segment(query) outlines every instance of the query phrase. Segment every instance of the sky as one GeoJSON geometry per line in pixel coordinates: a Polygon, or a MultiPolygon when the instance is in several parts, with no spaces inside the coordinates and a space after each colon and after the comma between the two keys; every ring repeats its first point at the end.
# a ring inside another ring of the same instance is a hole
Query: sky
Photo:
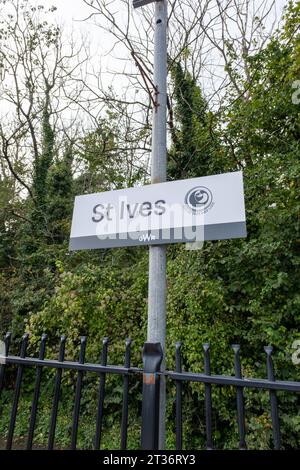
{"type": "MultiPolygon", "coordinates": [[[[112,36],[94,24],[94,19],[87,19],[91,13],[91,8],[85,4],[83,0],[29,0],[33,3],[40,4],[46,7],[56,6],[57,10],[54,14],[57,19],[58,24],[62,24],[67,38],[71,32],[76,36],[76,42],[80,44],[81,39],[81,35],[86,38],[90,44],[91,60],[89,61],[90,75],[94,87],[104,89],[111,85],[116,93],[120,95],[123,93],[127,84],[126,78],[122,78],[122,73],[125,68],[136,71],[133,61],[120,44],[114,51],[111,51],[112,41],[112,36]],[[97,81],[97,76],[101,76],[101,84],[99,85],[97,81]],[[94,75],[92,71],[98,71],[94,75]]],[[[149,5],[136,10],[132,9],[131,15],[138,25],[142,23],[146,23],[143,15],[146,7],[149,12],[154,9],[154,5],[149,5]]],[[[210,76],[210,69],[207,74],[204,67],[200,84],[203,90],[208,90],[209,96],[210,85],[208,77],[210,76]]],[[[112,3],[112,9],[116,10],[120,4],[118,21],[127,21],[127,14],[122,15],[122,5],[124,9],[124,4],[117,0],[112,3]]],[[[276,0],[276,8],[279,16],[287,0],[276,0]]],[[[220,81],[222,81],[222,64],[220,69],[217,57],[213,56],[212,63],[217,62],[217,71],[220,76],[220,81]]],[[[261,4],[263,0],[251,0],[255,6],[261,4]]],[[[136,93],[137,89],[131,87],[132,93],[136,93]]],[[[212,80],[218,80],[214,78],[212,80]]]]}
{"type": "MultiPolygon", "coordinates": [[[[61,19],[68,24],[75,22],[85,17],[90,13],[91,9],[81,0],[41,0],[37,2],[46,6],[48,5],[50,6],[52,5],[58,8],[57,16],[61,19]]],[[[287,0],[276,0],[276,6],[278,10],[282,10],[283,6],[287,3],[287,0]]],[[[261,0],[254,0],[254,2],[258,4],[261,3],[261,0]]],[[[90,26],[84,27],[89,29],[90,26]]]]}
{"type": "MultiPolygon", "coordinates": [[[[76,32],[80,34],[89,42],[89,48],[91,56],[90,64],[94,71],[101,71],[101,88],[107,89],[110,85],[119,96],[128,96],[128,82],[122,79],[120,75],[125,69],[129,72],[136,71],[135,65],[129,56],[128,61],[124,59],[124,54],[128,53],[119,46],[112,52],[112,36],[101,28],[95,25],[95,19],[87,19],[93,10],[85,4],[83,0],[30,0],[48,7],[54,6],[58,8],[55,14],[58,23],[63,25],[66,33],[71,32],[77,36],[76,32]]],[[[136,10],[132,8],[132,14],[137,21],[141,21],[142,8],[136,10]]],[[[120,14],[123,5],[120,0],[120,8],[118,21],[126,22],[127,14],[127,10],[124,15],[120,14]]],[[[95,78],[91,78],[91,85],[93,82],[93,88],[98,86],[95,78]]],[[[113,8],[118,5],[118,1],[113,2],[113,8]]],[[[154,6],[150,5],[145,8],[154,9],[154,6]]],[[[135,89],[132,92],[134,96],[135,89]]]]}
{"type": "MultiPolygon", "coordinates": [[[[111,48],[111,37],[94,24],[94,19],[86,19],[92,12],[91,8],[86,5],[83,0],[36,0],[36,2],[45,6],[54,6],[58,8],[55,15],[59,23],[63,24],[66,31],[70,30],[77,31],[88,37],[90,41],[91,52],[96,57],[101,57],[102,62],[109,68],[111,63],[113,63],[113,59],[112,55],[106,58],[105,56],[111,48]]],[[[140,13],[133,9],[132,14],[140,16],[140,13]]],[[[120,1],[120,8],[122,5],[120,1]]]]}
{"type": "MultiPolygon", "coordinates": [[[[122,74],[125,66],[136,72],[135,65],[129,54],[124,55],[124,46],[120,45],[113,52],[111,51],[112,41],[112,36],[94,24],[94,19],[83,21],[91,14],[91,8],[86,5],[83,0],[30,0],[30,3],[34,3],[49,7],[54,6],[58,8],[54,14],[57,19],[58,24],[63,24],[67,39],[72,30],[75,35],[77,44],[81,44],[81,35],[88,37],[92,59],[88,62],[89,72],[88,79],[92,79],[93,89],[97,91],[105,89],[111,84],[114,91],[117,95],[121,95],[128,83],[122,74]],[[97,79],[100,74],[102,83],[98,84],[97,79]],[[97,75],[93,74],[96,69],[97,75]],[[118,72],[114,74],[109,72],[118,72]]],[[[132,9],[131,16],[136,21],[138,29],[141,24],[146,24],[145,17],[145,8],[140,8],[137,10],[132,9]]],[[[201,80],[200,85],[207,97],[210,92],[210,85],[209,80],[202,71],[202,63],[201,66],[201,80]]],[[[113,4],[112,8],[117,9],[120,4],[120,10],[118,10],[118,21],[122,21],[124,25],[127,20],[127,15],[122,14],[121,8],[123,4],[120,0],[116,0],[113,4]]],[[[72,123],[77,111],[70,107],[66,109],[63,119],[67,122],[72,123]]],[[[7,116],[11,109],[10,104],[2,100],[0,108],[0,117],[7,116]]],[[[135,84],[134,87],[129,86],[129,92],[145,103],[147,98],[140,95],[134,95],[139,92],[135,84]]],[[[287,0],[276,0],[277,15],[280,16],[283,8],[287,3],[287,0]]],[[[99,116],[102,112],[97,103],[101,102],[98,98],[92,101],[96,103],[95,108],[94,119],[99,116]]],[[[219,61],[217,71],[222,82],[224,71],[224,65],[219,61]]],[[[263,0],[250,0],[256,6],[261,4],[263,0]]],[[[150,5],[146,7],[149,13],[154,7],[154,5],[150,5]]],[[[86,117],[90,125],[94,126],[94,121],[86,117]]],[[[131,99],[132,95],[128,97],[128,92],[126,96],[126,101],[131,99]]],[[[212,59],[214,68],[215,55],[212,59]]],[[[151,48],[152,42],[150,37],[149,43],[151,48]]],[[[145,45],[143,44],[141,50],[143,52],[145,45]]],[[[177,42],[175,42],[175,52],[177,47],[177,42]]],[[[214,109],[214,103],[212,103],[212,109],[214,109]]],[[[210,70],[208,70],[207,77],[210,73],[210,70]]],[[[219,0],[222,2],[226,0],[219,0]]]]}
{"type": "MultiPolygon", "coordinates": [[[[93,60],[95,64],[101,62],[101,71],[105,85],[110,84],[113,75],[105,73],[111,70],[121,72],[125,61],[115,60],[114,56],[118,55],[118,50],[110,52],[112,38],[100,28],[94,25],[94,19],[82,21],[89,16],[92,10],[85,4],[83,0],[35,0],[39,3],[49,7],[53,5],[57,8],[56,16],[59,23],[63,23],[66,30],[73,29],[73,31],[81,32],[85,36],[89,36],[91,52],[93,56],[93,60]]],[[[136,10],[132,9],[133,18],[140,22],[144,19],[142,17],[144,8],[153,9],[154,5],[148,5],[147,7],[143,7],[136,10]]],[[[287,0],[275,0],[277,14],[279,17],[284,7],[287,3],[287,0]]],[[[122,81],[119,76],[113,84],[118,89],[122,81]]],[[[253,4],[257,7],[262,3],[262,0],[252,0],[253,4]]],[[[118,1],[112,2],[115,10],[119,2],[118,1]]],[[[122,8],[122,2],[119,1],[120,8],[122,8]]],[[[122,14],[118,20],[122,19],[122,14]]],[[[126,20],[126,13],[124,16],[126,20]]]]}
{"type": "MultiPolygon", "coordinates": [[[[69,27],[72,25],[77,28],[79,27],[82,31],[89,32],[92,36],[94,41],[101,41],[101,34],[98,28],[94,26],[92,21],[86,22],[79,21],[85,18],[90,14],[91,10],[84,2],[83,0],[41,0],[36,3],[38,3],[47,6],[54,6],[58,9],[56,13],[57,18],[69,27]]],[[[278,12],[282,11],[283,7],[287,4],[287,0],[275,0],[276,8],[278,12]]],[[[140,8],[139,11],[133,9],[132,15],[136,15],[143,11],[143,8],[140,8]]],[[[253,0],[255,4],[259,5],[261,2],[261,0],[253,0]]],[[[147,6],[147,8],[151,8],[151,6],[147,6]]]]}

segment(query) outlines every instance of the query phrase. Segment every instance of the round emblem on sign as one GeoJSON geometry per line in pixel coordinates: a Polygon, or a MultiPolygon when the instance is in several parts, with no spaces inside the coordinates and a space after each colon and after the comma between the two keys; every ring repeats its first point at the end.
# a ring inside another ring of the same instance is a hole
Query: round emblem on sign
{"type": "Polygon", "coordinates": [[[202,186],[198,186],[189,190],[185,197],[185,204],[194,212],[201,212],[206,210],[210,208],[212,204],[213,200],[212,194],[210,190],[206,187],[202,186]]]}

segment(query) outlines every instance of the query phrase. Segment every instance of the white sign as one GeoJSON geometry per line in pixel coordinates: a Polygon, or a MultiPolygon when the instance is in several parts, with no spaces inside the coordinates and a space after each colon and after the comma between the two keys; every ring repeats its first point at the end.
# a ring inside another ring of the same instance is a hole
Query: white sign
{"type": "Polygon", "coordinates": [[[141,245],[156,244],[237,238],[246,236],[246,227],[242,172],[235,172],[150,185],[120,190],[77,196],[75,200],[70,241],[70,250],[91,249],[141,245]]]}

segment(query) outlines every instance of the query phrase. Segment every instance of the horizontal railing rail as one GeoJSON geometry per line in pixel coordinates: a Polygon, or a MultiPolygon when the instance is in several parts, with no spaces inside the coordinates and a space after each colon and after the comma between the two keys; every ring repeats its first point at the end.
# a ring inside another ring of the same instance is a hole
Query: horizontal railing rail
{"type": "Polygon", "coordinates": [[[83,382],[83,375],[88,372],[97,374],[99,382],[97,410],[94,445],[94,449],[100,449],[103,424],[103,419],[106,377],[108,374],[119,375],[123,377],[123,394],[121,427],[120,446],[123,451],[127,446],[128,411],[129,395],[129,383],[128,379],[130,374],[142,374],[142,369],[131,367],[131,339],[126,339],[125,344],[125,357],[124,366],[107,365],[108,347],[108,338],[104,338],[101,357],[99,364],[85,363],[86,337],[81,337],[79,358],[78,362],[65,360],[65,350],[66,336],[61,336],[59,349],[58,360],[45,359],[46,343],[46,335],[42,335],[40,347],[40,353],[38,359],[26,356],[29,335],[25,333],[23,337],[19,356],[9,354],[11,336],[9,332],[5,338],[5,354],[0,363],[0,398],[4,386],[6,366],[17,365],[17,370],[12,407],[8,432],[6,442],[6,450],[12,449],[15,427],[24,372],[24,368],[33,367],[36,371],[26,448],[28,450],[32,449],[37,418],[38,408],[40,397],[42,374],[43,368],[51,368],[56,370],[53,396],[48,437],[48,450],[52,450],[54,446],[63,371],[77,371],[77,377],[72,421],[71,449],[77,449],[78,430],[83,382]]]}
{"type": "Polygon", "coordinates": [[[240,345],[236,344],[232,345],[234,356],[234,376],[216,375],[211,375],[210,350],[210,344],[203,344],[204,364],[204,373],[192,373],[182,371],[182,365],[181,344],[179,341],[176,345],[176,371],[166,371],[165,375],[176,382],[176,449],[182,449],[183,424],[182,413],[182,384],[184,381],[204,384],[205,401],[204,399],[206,432],[206,449],[213,449],[212,394],[212,385],[228,386],[232,386],[236,388],[236,400],[237,420],[239,436],[239,449],[243,450],[247,448],[246,437],[246,424],[245,413],[244,388],[263,389],[269,392],[270,410],[274,449],[281,449],[281,439],[279,415],[278,404],[276,391],[295,392],[300,392],[300,382],[275,380],[275,376],[272,355],[273,348],[265,345],[264,349],[266,356],[266,371],[267,379],[246,378],[242,377],[242,370],[240,358],[240,345]]]}
{"type": "Polygon", "coordinates": [[[22,365],[30,367],[34,367],[35,366],[52,368],[59,369],[77,370],[78,371],[88,372],[116,374],[121,375],[133,373],[142,373],[143,369],[135,367],[126,368],[126,367],[110,365],[103,366],[101,365],[89,363],[80,363],[72,361],[63,361],[43,359],[43,360],[35,358],[28,357],[22,358],[18,356],[7,356],[4,363],[9,364],[22,365]]]}
{"type": "Polygon", "coordinates": [[[214,384],[226,386],[245,387],[252,388],[256,388],[270,390],[278,390],[296,392],[300,392],[300,382],[286,381],[277,380],[275,381],[271,381],[266,379],[244,378],[238,379],[233,376],[217,375],[208,375],[201,373],[188,373],[184,372],[178,373],[171,371],[167,371],[163,374],[174,380],[184,381],[205,383],[210,384],[214,384]]]}

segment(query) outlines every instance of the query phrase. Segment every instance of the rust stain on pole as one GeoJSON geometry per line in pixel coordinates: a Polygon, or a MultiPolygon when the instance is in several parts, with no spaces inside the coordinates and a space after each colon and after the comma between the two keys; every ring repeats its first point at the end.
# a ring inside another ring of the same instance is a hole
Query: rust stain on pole
{"type": "Polygon", "coordinates": [[[144,373],[143,376],[143,383],[148,385],[152,385],[155,384],[155,374],[153,373],[144,373]]]}

